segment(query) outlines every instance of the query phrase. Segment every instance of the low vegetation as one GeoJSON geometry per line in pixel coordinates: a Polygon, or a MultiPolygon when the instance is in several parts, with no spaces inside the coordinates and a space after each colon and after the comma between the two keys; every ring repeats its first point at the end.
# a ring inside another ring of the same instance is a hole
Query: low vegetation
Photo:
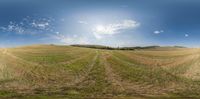
{"type": "Polygon", "coordinates": [[[117,99],[154,99],[154,98],[158,99],[163,98],[167,99],[188,98],[199,98],[200,96],[200,53],[200,49],[177,47],[159,47],[157,46],[133,48],[117,48],[113,48],[101,46],[95,46],[95,50],[93,45],[88,47],[78,45],[68,46],[44,45],[35,45],[33,46],[29,46],[13,48],[0,49],[0,98],[3,99],[65,99],[71,98],[75,99],[80,98],[92,99],[96,98],[117,99]],[[107,49],[116,49],[114,50],[105,50],[107,49]]]}

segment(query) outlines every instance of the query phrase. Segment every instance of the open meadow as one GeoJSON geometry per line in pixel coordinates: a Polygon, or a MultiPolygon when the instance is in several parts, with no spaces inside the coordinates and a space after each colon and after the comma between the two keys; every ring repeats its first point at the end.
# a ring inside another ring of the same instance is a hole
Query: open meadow
{"type": "Polygon", "coordinates": [[[169,99],[176,98],[200,98],[200,49],[184,48],[154,49],[132,50],[113,50],[97,49],[77,47],[67,46],[43,45],[33,45],[31,46],[27,46],[14,48],[0,49],[0,98],[3,99],[19,99],[64,99],[79,98],[94,99],[98,98],[109,99],[145,99],[154,98],[158,99],[163,98],[169,99]]]}

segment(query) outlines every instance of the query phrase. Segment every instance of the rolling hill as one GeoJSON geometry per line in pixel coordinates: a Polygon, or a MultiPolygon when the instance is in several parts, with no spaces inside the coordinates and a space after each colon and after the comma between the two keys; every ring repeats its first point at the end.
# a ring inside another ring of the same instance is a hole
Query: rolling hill
{"type": "Polygon", "coordinates": [[[157,48],[153,49],[139,50],[116,50],[94,49],[81,47],[48,45],[35,45],[33,46],[27,46],[14,48],[0,49],[0,98],[3,99],[17,98],[22,99],[69,99],[73,98],[75,99],[79,98],[94,99],[98,98],[111,99],[134,99],[165,98],[169,99],[176,98],[199,98],[200,96],[200,54],[200,49],[188,48],[182,48],[159,50],[157,48]]]}

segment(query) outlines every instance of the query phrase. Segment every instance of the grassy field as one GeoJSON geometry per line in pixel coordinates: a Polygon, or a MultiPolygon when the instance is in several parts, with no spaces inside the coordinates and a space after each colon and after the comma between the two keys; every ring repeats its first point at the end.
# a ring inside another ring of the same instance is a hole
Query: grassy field
{"type": "Polygon", "coordinates": [[[87,99],[98,99],[96,98],[105,99],[158,99],[162,98],[166,99],[189,98],[200,98],[200,49],[179,48],[177,49],[170,48],[170,49],[155,49],[129,51],[123,50],[109,50],[85,48],[68,46],[42,45],[32,45],[34,46],[29,46],[14,48],[0,49],[0,99],[72,99],[82,98],[87,99]]]}

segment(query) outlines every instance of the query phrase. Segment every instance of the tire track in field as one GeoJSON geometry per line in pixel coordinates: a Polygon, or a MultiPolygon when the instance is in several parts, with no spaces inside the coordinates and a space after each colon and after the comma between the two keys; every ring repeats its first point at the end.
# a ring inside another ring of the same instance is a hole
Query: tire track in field
{"type": "MultiPolygon", "coordinates": [[[[120,92],[132,94],[136,95],[135,94],[139,96],[144,96],[140,93],[144,93],[144,90],[143,85],[135,83],[131,83],[127,81],[123,80],[122,79],[118,74],[114,72],[113,68],[111,67],[111,63],[110,65],[107,61],[106,62],[107,58],[112,57],[116,57],[112,55],[109,53],[105,53],[108,55],[104,56],[104,60],[103,58],[105,64],[104,65],[107,77],[107,80],[115,87],[117,88],[113,90],[117,91],[116,90],[120,92]]],[[[119,61],[121,61],[120,59],[119,61]]],[[[129,62],[128,64],[130,64],[129,62]]]]}
{"type": "MultiPolygon", "coordinates": [[[[42,65],[34,62],[28,61],[13,54],[6,49],[4,49],[3,52],[5,54],[12,57],[13,58],[17,59],[17,60],[21,61],[30,65],[41,66],[47,66],[49,65],[42,64],[42,65]]],[[[90,53],[89,55],[85,55],[78,58],[75,58],[75,59],[64,62],[59,62],[56,64],[66,64],[64,65],[68,64],[71,64],[75,62],[88,56],[91,54],[93,53],[90,53]]]]}
{"type": "Polygon", "coordinates": [[[5,57],[8,56],[8,58],[12,58],[9,60],[13,60],[15,62],[13,63],[18,62],[15,64],[21,64],[23,66],[19,66],[19,65],[18,66],[13,64],[12,66],[11,64],[12,68],[15,68],[14,72],[18,74],[16,75],[20,75],[26,78],[26,76],[29,76],[28,79],[30,78],[36,80],[38,78],[40,78],[45,79],[43,75],[43,73],[46,73],[41,71],[46,70],[46,69],[42,68],[46,66],[44,65],[43,65],[36,63],[25,60],[22,58],[18,57],[14,55],[6,49],[2,49],[4,50],[2,52],[5,57]]]}
{"type": "Polygon", "coordinates": [[[103,59],[104,63],[104,67],[106,72],[107,79],[114,87],[115,88],[114,91],[117,91],[122,93],[126,93],[137,94],[139,96],[144,96],[140,94],[143,92],[137,92],[139,91],[136,89],[140,89],[140,91],[142,90],[141,87],[142,89],[141,85],[137,84],[130,83],[122,80],[120,76],[114,72],[113,68],[109,65],[112,65],[110,64],[106,61],[108,59],[106,58],[113,57],[113,55],[112,55],[108,52],[104,54],[103,59]]]}
{"type": "Polygon", "coordinates": [[[190,65],[190,66],[183,75],[185,77],[189,79],[195,80],[199,81],[197,80],[200,80],[200,54],[198,54],[198,58],[195,60],[194,60],[193,64],[190,65]]]}
{"type": "Polygon", "coordinates": [[[90,65],[89,63],[89,66],[86,66],[89,68],[85,71],[84,71],[83,75],[79,76],[76,76],[75,81],[74,81],[70,84],[68,85],[70,86],[79,85],[79,84],[83,82],[81,81],[84,81],[88,76],[94,66],[99,55],[99,53],[100,52],[96,51],[96,54],[92,60],[90,65]]]}
{"type": "Polygon", "coordinates": [[[28,61],[16,56],[17,55],[14,55],[7,50],[8,49],[3,49],[3,54],[6,55],[7,55],[13,58],[14,59],[19,60],[19,62],[21,62],[31,65],[40,66],[42,65],[32,62],[28,61]]]}
{"type": "MultiPolygon", "coordinates": [[[[119,61],[123,61],[125,60],[120,60],[119,58],[112,55],[111,54],[113,53],[107,53],[107,54],[104,60],[106,64],[104,65],[107,73],[106,72],[109,81],[115,86],[119,88],[121,88],[121,92],[123,92],[127,94],[127,93],[130,94],[135,94],[141,96],[148,96],[150,94],[155,96],[157,95],[161,95],[168,94],[166,93],[172,89],[173,92],[173,88],[169,87],[168,90],[158,87],[154,87],[153,85],[149,85],[144,82],[144,83],[133,82],[128,80],[123,79],[116,73],[114,71],[110,64],[105,60],[110,57],[114,57],[115,59],[118,58],[117,60],[119,61]]],[[[135,65],[128,62],[127,64],[131,65],[135,65]]]]}
{"type": "Polygon", "coordinates": [[[56,64],[61,64],[66,65],[67,64],[71,64],[86,57],[91,56],[89,55],[94,53],[90,53],[90,54],[85,55],[78,58],[75,58],[75,59],[64,62],[59,62],[56,64]]]}
{"type": "Polygon", "coordinates": [[[3,57],[2,55],[5,53],[5,49],[0,49],[0,80],[6,78],[4,76],[4,72],[6,72],[6,70],[5,70],[7,67],[3,60],[2,61],[3,57]]]}
{"type": "MultiPolygon", "coordinates": [[[[198,55],[190,55],[182,57],[176,58],[177,59],[173,59],[167,60],[169,59],[165,60],[153,59],[146,57],[145,57],[138,55],[132,54],[132,56],[126,54],[120,53],[119,54],[123,55],[128,58],[134,61],[134,64],[149,66],[157,66],[168,67],[172,67],[184,64],[190,62],[198,57],[198,55]]],[[[123,60],[117,55],[114,55],[115,53],[112,54],[117,58],[119,58],[119,60],[123,60]]],[[[132,62],[129,62],[123,59],[125,61],[127,62],[125,63],[129,63],[132,64],[132,62]]]]}
{"type": "Polygon", "coordinates": [[[115,88],[116,88],[115,92],[116,91],[122,92],[126,90],[125,89],[121,83],[117,78],[120,78],[118,77],[117,76],[113,71],[109,64],[107,63],[106,58],[110,57],[109,53],[107,52],[105,52],[104,54],[103,52],[102,59],[105,70],[106,75],[108,82],[110,82],[114,87],[115,88]]]}
{"type": "MultiPolygon", "coordinates": [[[[42,65],[34,62],[28,61],[13,54],[6,49],[3,49],[2,53],[5,55],[7,55],[17,60],[19,60],[19,62],[20,62],[31,65],[38,66],[47,66],[49,65],[42,64],[42,65]]],[[[90,55],[86,55],[81,57],[65,62],[61,63],[63,64],[70,64],[79,60],[85,57],[89,56],[90,55]]],[[[59,63],[58,62],[58,64],[59,64],[59,63]]]]}
{"type": "Polygon", "coordinates": [[[194,55],[199,53],[199,50],[195,49],[183,49],[185,50],[181,50],[169,51],[170,50],[166,51],[168,50],[164,51],[128,51],[128,53],[133,54],[135,54],[141,56],[148,57],[154,59],[168,59],[172,58],[175,59],[181,57],[189,56],[190,55],[194,55]]]}
{"type": "Polygon", "coordinates": [[[35,76],[36,77],[40,77],[40,75],[38,75],[33,71],[39,68],[40,67],[42,67],[42,65],[32,62],[28,61],[14,55],[7,50],[9,49],[3,49],[3,54],[10,57],[21,64],[26,65],[25,67],[21,68],[19,66],[15,67],[18,71],[19,68],[20,74],[24,75],[31,74],[35,76]],[[25,68],[29,68],[29,69],[25,69],[25,68]],[[33,66],[34,68],[32,68],[33,66]],[[30,69],[31,67],[32,69],[30,69]],[[27,67],[28,66],[30,67],[27,67]]]}
{"type": "MultiPolygon", "coordinates": [[[[33,70],[37,68],[38,66],[42,66],[41,65],[36,63],[30,62],[14,55],[7,50],[9,49],[3,49],[2,54],[3,54],[5,58],[10,58],[10,60],[15,61],[12,63],[19,64],[23,65],[22,69],[20,66],[14,65],[9,65],[13,67],[10,68],[15,68],[14,72],[18,74],[16,75],[25,75],[30,73],[35,75],[36,77],[36,74],[34,74],[33,70]],[[36,67],[31,70],[30,69],[31,67],[32,69],[32,66],[36,67]],[[28,68],[29,68],[29,69],[25,69],[28,68]],[[18,63],[15,63],[16,62],[18,63]],[[30,67],[27,67],[28,66],[30,67]]],[[[5,64],[7,64],[6,62],[5,64]]]]}
{"type": "MultiPolygon", "coordinates": [[[[14,59],[23,64],[31,66],[34,66],[34,68],[31,68],[33,69],[28,72],[34,75],[34,76],[38,76],[38,78],[42,75],[38,75],[35,71],[34,73],[35,70],[38,71],[36,70],[41,68],[39,67],[49,66],[47,65],[43,65],[33,62],[28,61],[16,56],[17,55],[14,55],[6,49],[2,49],[2,51],[1,51],[3,55],[9,56],[10,57],[14,59]]],[[[76,59],[70,60],[72,61],[65,62],[65,64],[68,63],[66,64],[71,64],[75,62],[88,56],[92,54],[91,52],[89,55],[82,56],[76,59]]],[[[28,71],[24,71],[22,72],[26,72],[28,71]]]]}

